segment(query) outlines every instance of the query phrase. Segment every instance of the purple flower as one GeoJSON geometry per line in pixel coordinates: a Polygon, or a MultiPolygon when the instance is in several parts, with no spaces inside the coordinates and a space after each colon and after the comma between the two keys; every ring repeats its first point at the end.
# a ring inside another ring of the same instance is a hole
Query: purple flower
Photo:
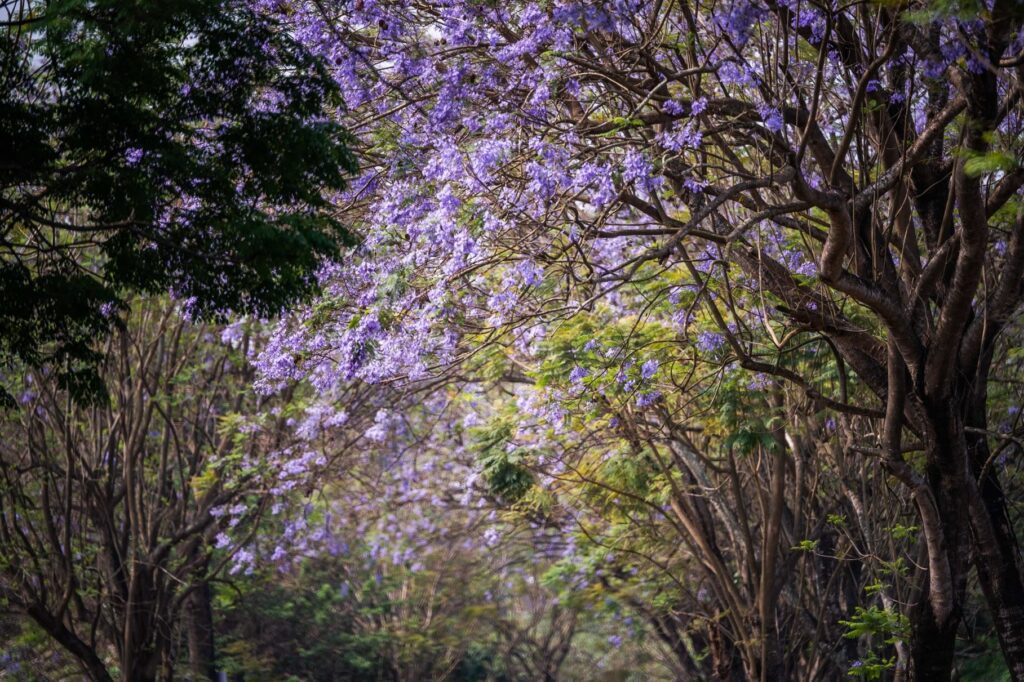
{"type": "Polygon", "coordinates": [[[644,380],[648,380],[656,374],[659,367],[659,361],[656,359],[651,359],[642,364],[641,371],[641,376],[644,380]]]}
{"type": "Polygon", "coordinates": [[[686,189],[695,194],[699,194],[703,192],[708,183],[690,177],[688,177],[684,180],[683,185],[686,189]]]}
{"type": "Polygon", "coordinates": [[[521,280],[523,286],[532,287],[540,285],[543,281],[544,270],[534,262],[529,260],[524,260],[519,263],[515,269],[521,280]]]}
{"type": "Polygon", "coordinates": [[[662,109],[667,113],[674,116],[682,116],[685,112],[684,107],[678,102],[674,100],[667,100],[662,105],[662,109]]]}
{"type": "Polygon", "coordinates": [[[724,15],[719,18],[718,22],[722,29],[726,31],[739,47],[743,47],[749,40],[756,24],[765,18],[767,11],[748,0],[735,0],[724,15]]]}
{"type": "Polygon", "coordinates": [[[748,390],[755,391],[762,391],[766,389],[770,382],[768,376],[762,373],[756,373],[752,379],[748,382],[747,386],[748,390]]]}
{"type": "Polygon", "coordinates": [[[686,148],[699,148],[703,140],[703,133],[696,129],[692,123],[688,123],[687,125],[676,131],[669,130],[659,134],[657,139],[664,148],[670,151],[678,152],[686,148]]]}
{"type": "Polygon", "coordinates": [[[650,391],[652,392],[643,393],[638,395],[636,401],[637,407],[642,408],[649,406],[655,402],[661,395],[659,391],[650,391]]]}
{"type": "Polygon", "coordinates": [[[925,60],[923,63],[923,72],[926,77],[932,79],[939,79],[943,77],[947,68],[947,64],[939,61],[931,60],[925,60]]]}
{"type": "Polygon", "coordinates": [[[589,375],[589,371],[585,367],[576,366],[571,372],[569,376],[570,382],[574,384],[578,384],[582,382],[583,379],[589,375]]]}
{"type": "Polygon", "coordinates": [[[778,109],[765,104],[758,107],[758,111],[766,128],[773,132],[777,133],[781,132],[784,123],[782,115],[778,109]]]}
{"type": "Polygon", "coordinates": [[[597,208],[602,208],[615,199],[616,193],[609,168],[603,165],[591,162],[587,162],[581,165],[576,171],[572,179],[572,188],[577,191],[592,189],[588,201],[597,208]]]}
{"type": "Polygon", "coordinates": [[[718,71],[719,76],[724,84],[729,85],[735,85],[743,87],[754,87],[758,85],[759,80],[756,74],[750,69],[744,66],[738,65],[730,61],[722,65],[718,71]]]}
{"type": "Polygon", "coordinates": [[[650,161],[642,154],[636,150],[630,148],[623,159],[623,179],[626,183],[635,181],[638,187],[648,192],[652,192],[660,185],[661,179],[653,177],[654,168],[650,161]]]}
{"type": "Polygon", "coordinates": [[[720,349],[725,344],[725,338],[717,332],[703,331],[697,334],[696,347],[701,351],[707,353],[711,353],[720,349]]]}
{"type": "Polygon", "coordinates": [[[140,162],[144,155],[144,150],[137,148],[128,148],[125,152],[125,160],[128,166],[135,166],[140,162]]]}

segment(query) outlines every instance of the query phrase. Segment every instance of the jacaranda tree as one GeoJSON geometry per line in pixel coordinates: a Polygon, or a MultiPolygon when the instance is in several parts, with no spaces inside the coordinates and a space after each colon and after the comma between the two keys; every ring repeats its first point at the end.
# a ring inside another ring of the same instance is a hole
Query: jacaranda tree
{"type": "MultiPolygon", "coordinates": [[[[775,608],[794,586],[786,535],[803,528],[811,551],[830,510],[814,502],[815,525],[801,526],[805,484],[835,467],[878,467],[863,483],[876,501],[890,483],[915,511],[901,538],[913,540],[907,594],[886,596],[872,627],[848,599],[845,614],[800,612],[813,633],[844,616],[856,634],[876,628],[896,650],[893,665],[903,679],[950,679],[958,637],[976,579],[1011,675],[1024,680],[1024,587],[1008,455],[1020,452],[989,424],[1015,402],[1014,383],[992,382],[995,357],[1011,356],[1024,285],[1024,222],[1021,113],[1024,9],[1014,0],[837,4],[803,0],[661,1],[623,0],[615,2],[273,3],[292,35],[329,63],[349,107],[347,122],[368,162],[360,181],[337,199],[337,208],[365,239],[343,265],[324,272],[325,295],[317,305],[284,321],[261,361],[265,388],[300,377],[314,382],[326,406],[350,382],[418,380],[460,373],[518,397],[517,414],[534,433],[529,447],[490,448],[493,478],[512,500],[528,489],[543,449],[580,413],[647,429],[619,434],[635,446],[618,457],[644,457],[644,433],[666,444],[683,442],[672,429],[702,419],[700,396],[719,390],[763,392],[765,401],[734,400],[722,415],[700,468],[674,461],[678,472],[727,466],[728,448],[774,459],[751,492],[775,490],[750,549],[748,579],[762,575],[753,601],[725,584],[736,547],[690,549],[717,589],[734,643],[761,642],[744,653],[746,675],[766,679],[812,676],[814,669],[783,671],[774,643],[787,623],[775,608]],[[842,456],[816,457],[823,430],[836,430],[842,456]],[[646,345],[613,341],[612,323],[624,319],[646,345]],[[552,339],[561,344],[563,384],[551,364],[552,339]]],[[[711,518],[695,507],[672,513],[693,542],[706,532],[711,518]]],[[[855,598],[870,594],[852,578],[855,598]]]]}

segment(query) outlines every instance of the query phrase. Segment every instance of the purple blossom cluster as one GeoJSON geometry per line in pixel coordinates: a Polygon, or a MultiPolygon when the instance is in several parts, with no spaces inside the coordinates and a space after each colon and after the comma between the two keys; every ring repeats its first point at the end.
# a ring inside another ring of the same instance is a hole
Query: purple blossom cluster
{"type": "MultiPolygon", "coordinates": [[[[629,409],[655,414],[659,403],[672,400],[668,382],[676,356],[651,356],[591,338],[556,383],[531,385],[560,326],[573,316],[589,316],[605,330],[627,320],[666,329],[659,340],[701,354],[703,362],[723,362],[729,334],[757,335],[773,321],[750,276],[725,266],[727,250],[743,242],[802,282],[817,277],[816,250],[788,223],[735,202],[713,212],[733,181],[720,167],[755,157],[757,173],[773,163],[766,149],[789,149],[808,187],[824,191],[830,182],[801,148],[801,126],[785,123],[800,100],[788,90],[774,90],[757,27],[778,17],[758,0],[734,0],[720,12],[698,7],[699,28],[717,37],[700,56],[707,74],[674,78],[676,53],[644,32],[653,25],[688,31],[675,16],[652,16],[660,5],[642,0],[556,2],[410,4],[384,1],[347,4],[329,26],[316,2],[266,3],[295,36],[326,59],[346,101],[344,120],[367,153],[361,178],[335,200],[337,212],[363,239],[322,270],[323,296],[279,322],[256,357],[260,389],[269,393],[295,381],[308,381],[317,395],[304,413],[293,417],[297,445],[281,452],[279,489],[292,492],[301,478],[321,465],[312,443],[344,431],[382,462],[415,437],[404,410],[384,402],[372,403],[361,416],[337,407],[354,385],[399,391],[485,366],[487,376],[512,376],[517,451],[529,452],[541,485],[553,486],[570,467],[547,450],[572,434],[574,412],[625,394],[629,409]],[[621,61],[645,44],[666,64],[655,79],[615,83],[580,61],[583,54],[624,73],[636,74],[636,62],[621,61]],[[685,238],[681,227],[738,234],[731,245],[685,238]],[[729,124],[737,133],[723,161],[707,149],[729,124]],[[703,312],[711,305],[733,310],[721,328],[703,312]]],[[[428,466],[462,486],[448,497],[416,487],[421,470],[387,469],[387,489],[365,498],[412,504],[410,518],[351,523],[368,537],[373,558],[413,562],[416,533],[429,537],[431,510],[456,500],[463,509],[479,504],[480,472],[466,460],[448,470],[440,458],[428,466]]],[[[790,74],[797,83],[810,82],[820,70],[831,86],[820,100],[817,124],[832,144],[843,138],[850,101],[844,94],[859,77],[834,50],[808,60],[806,44],[821,45],[829,29],[825,11],[846,11],[796,0],[782,0],[792,31],[790,74]]],[[[929,111],[899,70],[922,62],[927,78],[939,78],[960,61],[972,68],[964,37],[972,28],[936,20],[939,50],[925,55],[908,50],[869,78],[865,91],[873,103],[903,104],[916,131],[926,126],[929,111]]],[[[453,419],[460,429],[476,429],[490,417],[475,408],[453,419]]],[[[773,187],[757,200],[795,202],[785,187],[773,187]]],[[[742,384],[759,391],[770,379],[758,374],[742,384]]],[[[239,344],[242,329],[228,329],[224,341],[239,344]]],[[[310,528],[292,525],[285,535],[308,536],[310,528]]],[[[818,312],[817,298],[800,302],[806,313],[818,312]]],[[[274,555],[302,555],[300,544],[274,555]]],[[[329,532],[315,542],[335,542],[329,532]]]]}

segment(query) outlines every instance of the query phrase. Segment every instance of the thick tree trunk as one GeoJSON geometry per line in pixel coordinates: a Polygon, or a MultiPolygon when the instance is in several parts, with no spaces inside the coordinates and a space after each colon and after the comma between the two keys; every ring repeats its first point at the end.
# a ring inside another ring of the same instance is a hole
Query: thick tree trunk
{"type": "Polygon", "coordinates": [[[122,658],[121,672],[124,680],[130,680],[134,682],[156,682],[158,678],[158,657],[151,651],[128,651],[122,658]]]}
{"type": "Polygon", "coordinates": [[[142,568],[135,568],[136,572],[130,580],[129,597],[124,613],[120,667],[123,679],[135,682],[149,682],[157,680],[160,660],[154,641],[155,637],[154,624],[157,617],[155,613],[157,600],[150,575],[146,574],[142,568]]]}
{"type": "Polygon", "coordinates": [[[976,533],[974,558],[980,584],[990,610],[1003,654],[1012,679],[1018,682],[1024,681],[1024,589],[1017,564],[1014,537],[991,518],[993,504],[1003,504],[1000,498],[994,502],[986,498],[972,500],[972,526],[982,531],[976,533]]]}
{"type": "Polygon", "coordinates": [[[914,493],[921,515],[923,533],[928,554],[927,566],[916,601],[910,611],[911,631],[910,651],[911,663],[908,679],[941,682],[950,679],[953,671],[957,631],[962,617],[962,608],[966,594],[967,560],[970,555],[970,540],[967,492],[968,482],[967,453],[963,416],[957,401],[944,400],[927,406],[926,455],[926,478],[914,493]]]}
{"type": "Polygon", "coordinates": [[[929,606],[926,595],[924,599],[916,605],[911,614],[912,633],[910,645],[911,667],[905,679],[917,682],[944,682],[950,680],[953,669],[956,633],[960,622],[959,614],[948,617],[942,622],[938,622],[929,606]]]}
{"type": "Polygon", "coordinates": [[[204,582],[187,597],[187,619],[190,669],[193,681],[216,680],[216,668],[215,647],[210,583],[204,582]]]}

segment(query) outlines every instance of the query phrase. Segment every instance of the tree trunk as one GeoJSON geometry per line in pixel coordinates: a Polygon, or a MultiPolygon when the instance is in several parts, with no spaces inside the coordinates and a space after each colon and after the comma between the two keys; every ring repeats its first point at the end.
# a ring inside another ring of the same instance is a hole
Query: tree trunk
{"type": "Polygon", "coordinates": [[[123,613],[123,626],[120,668],[123,679],[135,682],[153,682],[157,680],[160,658],[154,643],[154,624],[157,617],[155,613],[157,602],[150,575],[141,567],[136,564],[135,573],[130,579],[129,598],[123,613]]]}
{"type": "MultiPolygon", "coordinates": [[[[970,514],[974,546],[974,562],[980,584],[988,605],[1007,666],[1013,680],[1024,681],[1024,585],[1019,558],[1020,550],[1007,510],[1006,499],[996,474],[998,465],[992,462],[986,436],[982,433],[967,433],[972,476],[970,495],[970,514]]],[[[971,416],[981,432],[985,430],[983,395],[980,402],[976,402],[971,416]]]]}
{"type": "Polygon", "coordinates": [[[132,651],[125,653],[122,657],[121,671],[123,680],[135,682],[157,682],[158,658],[152,651],[132,651]]]}
{"type": "Polygon", "coordinates": [[[926,592],[921,600],[916,604],[911,613],[912,632],[910,645],[911,667],[905,679],[917,682],[944,682],[950,680],[953,669],[956,633],[960,622],[960,614],[951,615],[940,623],[929,606],[926,592]]]}
{"type": "Polygon", "coordinates": [[[747,679],[742,670],[742,662],[736,654],[735,648],[732,643],[717,622],[709,620],[707,624],[708,640],[708,647],[711,653],[712,669],[716,680],[726,681],[747,679]]]}
{"type": "MultiPolygon", "coordinates": [[[[770,474],[770,497],[768,517],[764,533],[761,571],[757,602],[760,633],[760,681],[765,682],[784,679],[783,659],[775,617],[778,575],[777,557],[781,540],[782,517],[785,506],[786,460],[786,443],[784,426],[780,425],[773,432],[775,447],[770,474]]],[[[778,410],[784,410],[784,402],[780,393],[776,391],[773,396],[773,402],[778,410]]]]}
{"type": "Polygon", "coordinates": [[[968,509],[967,451],[962,406],[959,401],[946,399],[926,406],[926,478],[914,496],[921,513],[923,532],[928,553],[928,560],[916,601],[910,611],[911,631],[910,652],[911,664],[908,679],[924,682],[950,680],[953,671],[957,630],[961,621],[967,581],[967,559],[970,555],[970,540],[968,509]],[[933,507],[935,514],[934,518],[928,515],[933,507]]]}
{"type": "Polygon", "coordinates": [[[211,590],[209,584],[204,581],[187,597],[187,619],[190,668],[192,679],[196,682],[207,680],[216,680],[216,666],[213,616],[211,604],[211,590]]]}

